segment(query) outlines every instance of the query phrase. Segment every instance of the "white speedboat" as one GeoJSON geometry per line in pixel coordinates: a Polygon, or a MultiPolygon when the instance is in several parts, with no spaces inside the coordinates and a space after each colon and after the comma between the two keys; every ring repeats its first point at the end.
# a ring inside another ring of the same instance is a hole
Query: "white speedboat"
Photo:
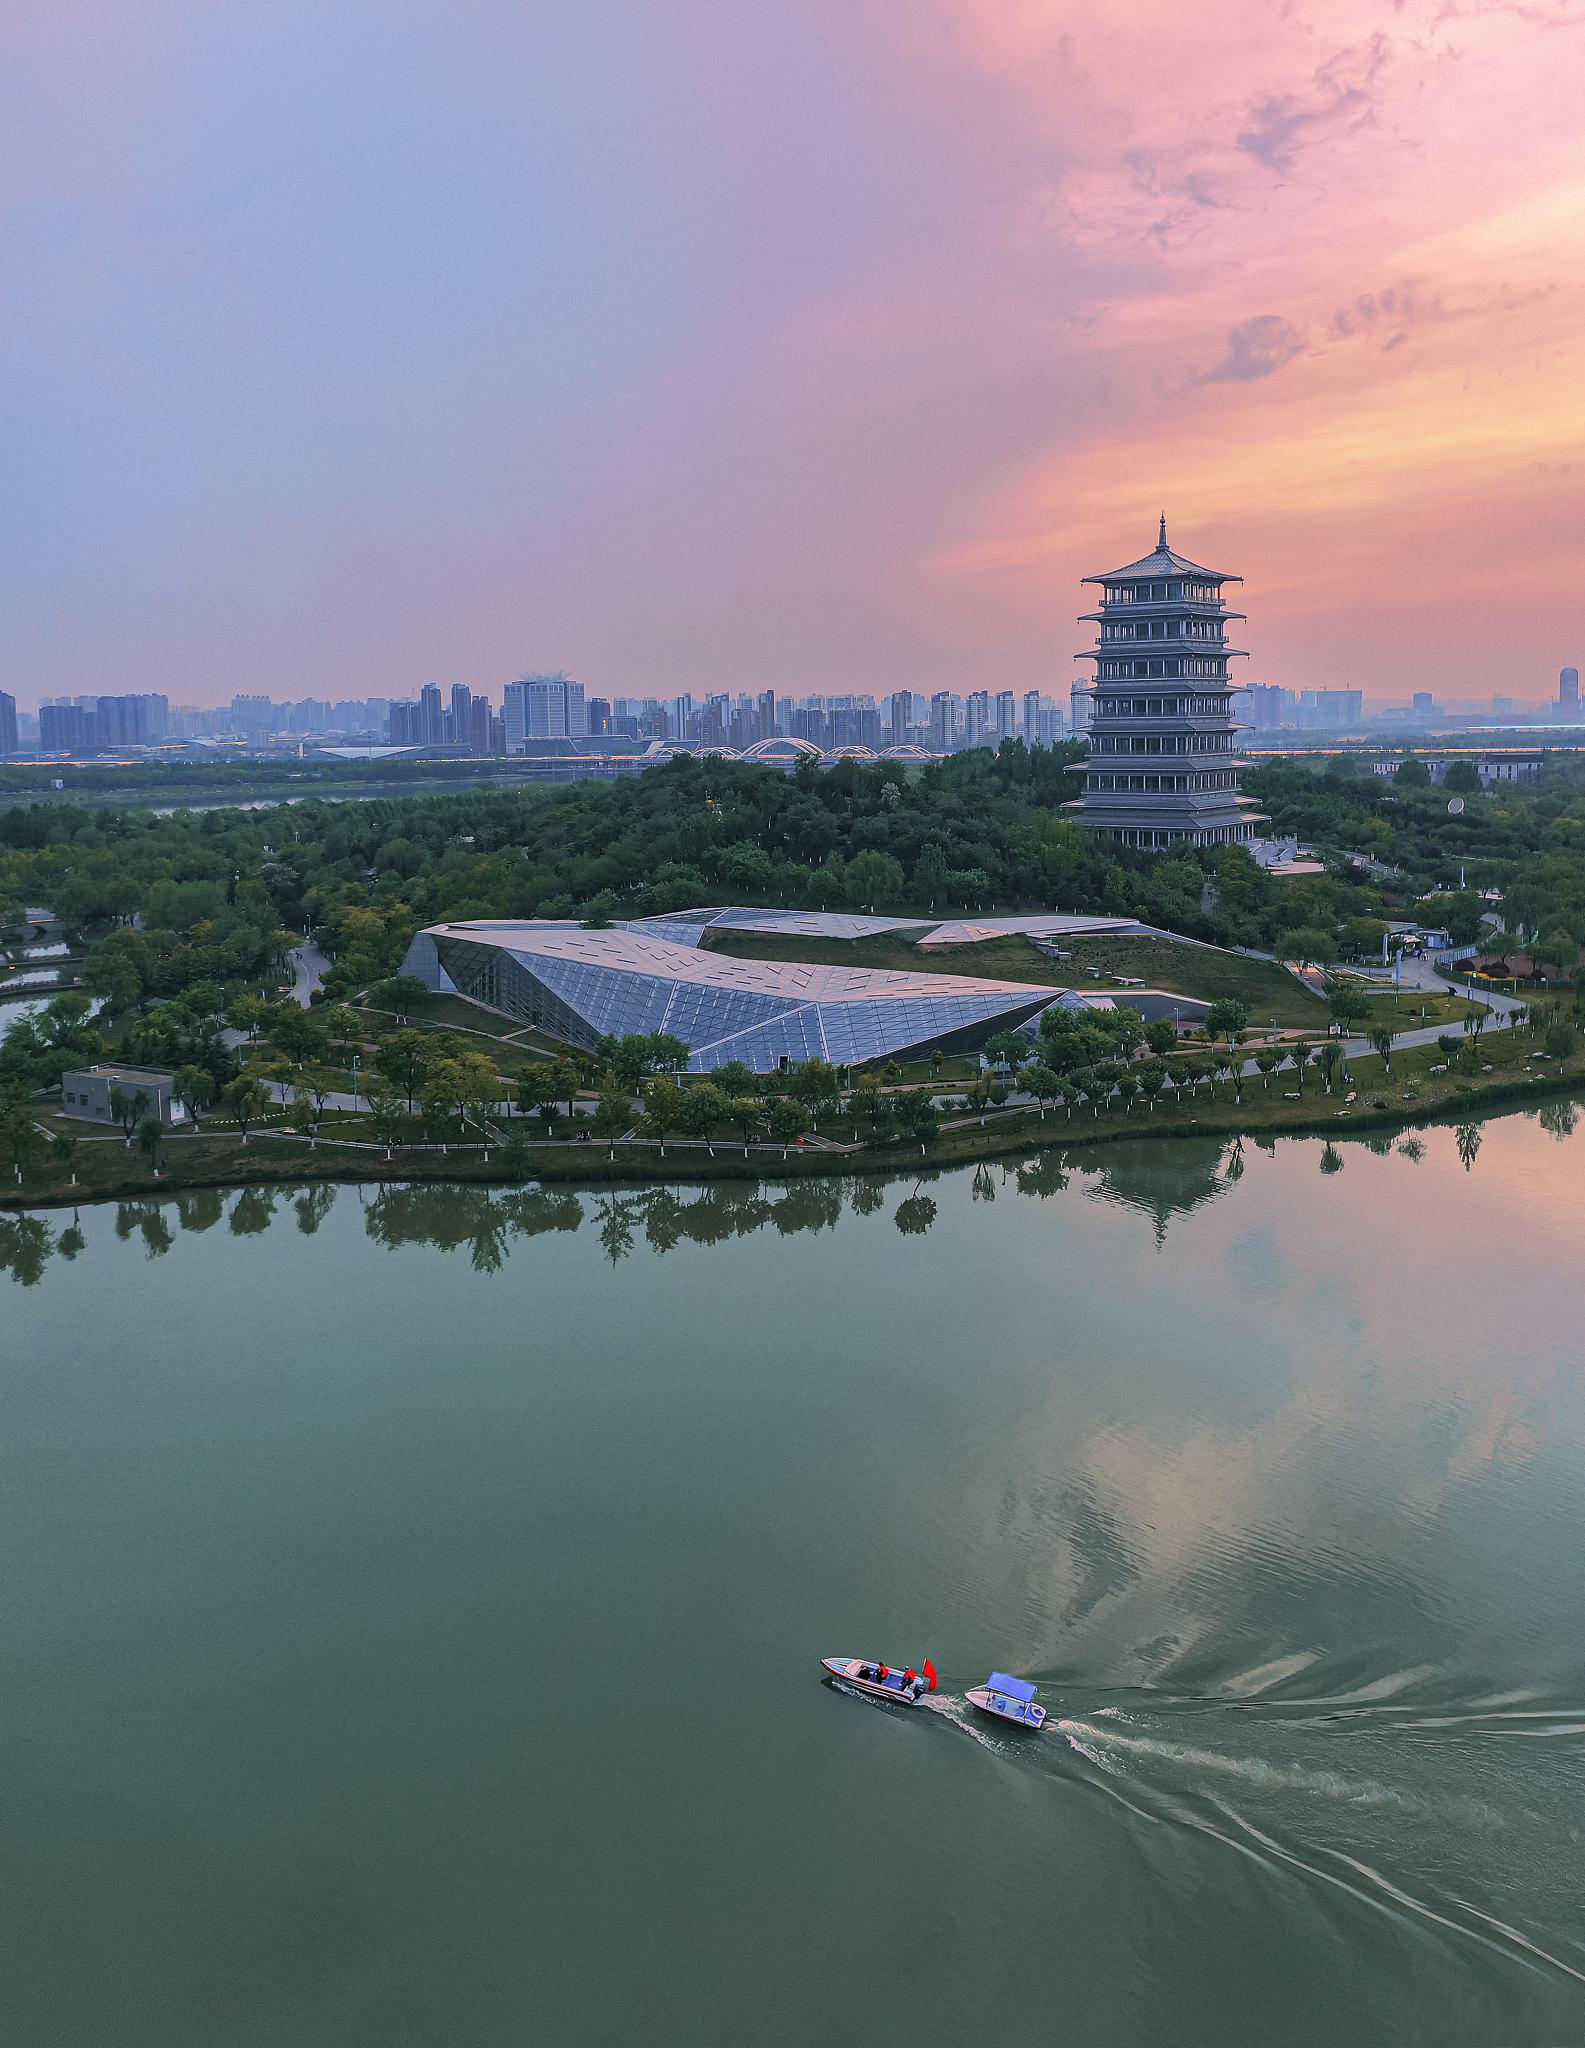
{"type": "Polygon", "coordinates": [[[937,1674],[928,1656],[917,1673],[910,1667],[893,1667],[880,1660],[844,1657],[825,1657],[820,1661],[827,1674],[858,1691],[894,1704],[916,1707],[927,1691],[936,1690],[937,1674]]]}
{"type": "Polygon", "coordinates": [[[1032,1683],[998,1672],[993,1672],[984,1685],[970,1689],[964,1695],[965,1699],[981,1712],[1020,1727],[1037,1730],[1043,1725],[1047,1710],[1035,1703],[1036,1688],[1032,1683]]]}

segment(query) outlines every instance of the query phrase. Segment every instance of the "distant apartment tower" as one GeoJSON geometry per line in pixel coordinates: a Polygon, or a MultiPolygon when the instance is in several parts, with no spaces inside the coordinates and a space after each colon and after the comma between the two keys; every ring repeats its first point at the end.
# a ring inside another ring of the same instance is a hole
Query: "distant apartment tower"
{"type": "Polygon", "coordinates": [[[895,746],[907,743],[912,736],[912,693],[908,691],[898,691],[891,694],[889,700],[889,720],[891,744],[895,746]]]}
{"type": "Polygon", "coordinates": [[[1076,682],[1070,690],[1070,727],[1075,738],[1084,737],[1088,730],[1091,698],[1088,686],[1082,682],[1076,682]]]}
{"type": "Polygon", "coordinates": [[[1023,696],[1021,735],[1026,744],[1032,746],[1041,742],[1040,712],[1042,707],[1040,693],[1036,690],[1029,690],[1023,696]]]}
{"type": "Polygon", "coordinates": [[[4,691],[0,691],[0,756],[16,753],[19,749],[18,723],[15,698],[4,691]]]}
{"type": "Polygon", "coordinates": [[[965,705],[965,746],[970,749],[986,746],[991,740],[991,714],[989,693],[985,689],[969,693],[965,705]]]}
{"type": "Polygon", "coordinates": [[[1271,730],[1294,722],[1297,703],[1296,693],[1279,685],[1258,683],[1247,686],[1246,699],[1250,726],[1255,729],[1271,730]]]}
{"type": "Polygon", "coordinates": [[[1237,652],[1226,644],[1227,612],[1222,593],[1225,584],[1243,579],[1195,564],[1169,548],[1163,515],[1155,549],[1140,560],[1083,580],[1103,588],[1100,609],[1084,617],[1098,626],[1096,647],[1084,657],[1096,663],[1083,798],[1073,805],[1085,826],[1125,846],[1154,849],[1183,841],[1202,846],[1254,838],[1258,820],[1239,790],[1229,659],[1237,652]]]}
{"type": "Polygon", "coordinates": [[[232,731],[243,738],[265,736],[274,729],[274,705],[268,696],[253,694],[233,695],[231,706],[232,731]]]}
{"type": "MultiPolygon", "coordinates": [[[[611,702],[601,697],[589,697],[586,701],[586,714],[588,730],[591,735],[602,735],[612,730],[613,707],[611,702]]],[[[622,709],[625,716],[626,707],[624,702],[622,709]]]]}
{"type": "Polygon", "coordinates": [[[41,750],[48,753],[63,752],[80,752],[98,745],[97,715],[71,703],[43,703],[39,713],[41,750]]]}
{"type": "Polygon", "coordinates": [[[1559,706],[1566,711],[1577,712],[1580,701],[1580,679],[1578,667],[1566,666],[1561,669],[1559,681],[1559,706]]]}
{"type": "Polygon", "coordinates": [[[955,740],[955,699],[951,692],[941,691],[933,694],[930,701],[930,746],[932,751],[939,754],[951,753],[955,740]]]}
{"type": "Polygon", "coordinates": [[[583,685],[563,675],[529,675],[505,687],[505,723],[508,753],[521,752],[527,740],[549,737],[587,737],[588,725],[583,685]]]}
{"type": "Polygon", "coordinates": [[[1017,732],[1016,717],[1016,695],[1011,689],[998,692],[995,701],[995,714],[994,731],[997,742],[1014,738],[1017,732]]]}
{"type": "Polygon", "coordinates": [[[421,708],[417,701],[409,699],[390,702],[388,712],[386,734],[387,744],[394,746],[414,746],[424,744],[423,717],[421,708]]]}
{"type": "Polygon", "coordinates": [[[1300,726],[1310,728],[1343,729],[1359,725],[1363,718],[1363,694],[1362,690],[1324,689],[1304,690],[1298,693],[1297,716],[1300,726]]]}

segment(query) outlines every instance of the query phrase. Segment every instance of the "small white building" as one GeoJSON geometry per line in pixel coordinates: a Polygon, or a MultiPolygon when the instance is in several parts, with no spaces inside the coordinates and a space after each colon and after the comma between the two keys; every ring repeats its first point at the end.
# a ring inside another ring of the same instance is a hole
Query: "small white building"
{"type": "Polygon", "coordinates": [[[167,1126],[186,1122],[186,1112],[174,1098],[172,1073],[107,1063],[65,1073],[62,1080],[62,1108],[67,1116],[115,1126],[120,1120],[112,1106],[112,1094],[130,1101],[143,1098],[137,1117],[154,1116],[167,1126]]]}

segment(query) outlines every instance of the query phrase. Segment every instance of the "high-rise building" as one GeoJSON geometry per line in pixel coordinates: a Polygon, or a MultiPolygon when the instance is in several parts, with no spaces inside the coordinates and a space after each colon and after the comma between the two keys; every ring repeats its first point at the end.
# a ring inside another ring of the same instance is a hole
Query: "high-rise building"
{"type": "Polygon", "coordinates": [[[15,698],[6,692],[0,690],[0,756],[16,753],[19,749],[18,725],[15,698]]]}
{"type": "Polygon", "coordinates": [[[1198,846],[1251,839],[1259,821],[1239,792],[1229,659],[1236,652],[1225,644],[1226,611],[1222,586],[1242,578],[1197,565],[1169,549],[1164,515],[1154,551],[1122,568],[1083,579],[1102,586],[1101,609],[1083,617],[1099,626],[1096,648],[1086,657],[1096,663],[1084,797],[1073,806],[1086,826],[1128,847],[1159,848],[1184,839],[1198,846]]]}
{"type": "MultiPolygon", "coordinates": [[[[611,730],[613,707],[610,701],[600,697],[589,697],[586,701],[588,730],[591,735],[601,735],[611,730]]],[[[618,700],[622,715],[627,715],[626,700],[618,700]]]]}
{"type": "Polygon", "coordinates": [[[1573,712],[1578,711],[1580,700],[1580,679],[1578,667],[1566,666],[1560,670],[1559,687],[1559,703],[1561,708],[1573,712]]]}
{"type": "Polygon", "coordinates": [[[889,699],[889,719],[891,742],[894,746],[910,741],[912,729],[912,693],[908,691],[898,691],[892,693],[889,699]]]}
{"type": "Polygon", "coordinates": [[[1247,687],[1246,698],[1250,726],[1256,729],[1269,730],[1293,723],[1297,702],[1296,693],[1279,685],[1267,684],[1252,684],[1247,687]]]}
{"type": "Polygon", "coordinates": [[[420,713],[424,745],[440,744],[445,738],[444,715],[441,694],[437,685],[429,684],[422,686],[419,696],[420,713]]]}
{"type": "Polygon", "coordinates": [[[444,718],[444,737],[451,744],[461,746],[471,745],[473,692],[466,686],[458,684],[452,686],[444,718]]]}
{"type": "Polygon", "coordinates": [[[998,692],[995,701],[995,735],[998,742],[1016,737],[1017,730],[1016,695],[1011,689],[998,692]]]}
{"type": "Polygon", "coordinates": [[[520,751],[524,741],[546,737],[586,737],[588,729],[583,685],[562,674],[548,675],[529,675],[506,687],[506,722],[509,736],[508,751],[520,751]],[[514,741],[514,727],[519,729],[514,741]]]}
{"type": "Polygon", "coordinates": [[[1026,744],[1031,746],[1041,742],[1040,722],[1041,698],[1038,690],[1030,690],[1024,693],[1021,732],[1026,744]]]}
{"type": "Polygon", "coordinates": [[[968,694],[965,706],[965,746],[970,749],[990,744],[992,738],[990,700],[988,691],[980,690],[968,694]]]}
{"type": "Polygon", "coordinates": [[[1091,713],[1091,693],[1087,684],[1078,681],[1070,689],[1070,722],[1074,737],[1082,737],[1087,732],[1091,713]]]}
{"type": "Polygon", "coordinates": [[[253,694],[238,694],[231,699],[232,730],[238,737],[249,738],[265,736],[274,729],[274,707],[268,696],[253,694]]]}
{"type": "Polygon", "coordinates": [[[933,694],[930,703],[930,745],[933,752],[940,754],[951,753],[955,740],[955,699],[951,692],[941,691],[933,694]]]}
{"type": "Polygon", "coordinates": [[[1297,721],[1300,727],[1342,729],[1358,726],[1363,718],[1363,691],[1357,689],[1351,690],[1323,688],[1299,691],[1297,702],[1297,721]]]}
{"type": "Polygon", "coordinates": [[[1415,720],[1434,718],[1437,709],[1433,693],[1429,691],[1417,691],[1411,694],[1411,715],[1415,720]]]}
{"type": "Polygon", "coordinates": [[[756,702],[756,739],[761,741],[773,739],[777,736],[776,698],[773,690],[767,689],[759,693],[756,702]]]}
{"type": "Polygon", "coordinates": [[[417,700],[397,700],[389,704],[387,726],[387,743],[394,746],[425,745],[423,711],[417,700]]]}
{"type": "Polygon", "coordinates": [[[77,753],[96,749],[100,744],[97,711],[88,711],[74,703],[44,703],[39,713],[41,750],[45,752],[68,752],[77,753]]]}

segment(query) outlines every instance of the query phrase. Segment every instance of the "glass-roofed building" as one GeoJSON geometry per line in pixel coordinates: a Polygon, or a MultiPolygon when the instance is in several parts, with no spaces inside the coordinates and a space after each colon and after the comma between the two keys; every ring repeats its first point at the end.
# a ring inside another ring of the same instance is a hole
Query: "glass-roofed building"
{"type": "Polygon", "coordinates": [[[707,1072],[734,1060],[762,1073],[814,1057],[847,1066],[930,1050],[968,1050],[993,1032],[1021,1024],[1054,1000],[1053,988],[946,974],[899,972],[730,957],[643,926],[591,929],[569,921],[439,923],[416,934],[401,968],[438,992],[456,993],[586,1050],[603,1036],[666,1032],[690,1046],[689,1072],[707,1072]]]}
{"type": "Polygon", "coordinates": [[[1086,827],[1124,845],[1146,849],[1249,841],[1264,820],[1240,792],[1233,704],[1242,687],[1229,680],[1228,660],[1244,651],[1227,646],[1226,624],[1245,615],[1226,610],[1222,587],[1242,578],[1198,565],[1169,548],[1164,514],[1154,551],[1118,569],[1083,579],[1102,586],[1101,608],[1084,617],[1098,626],[1097,645],[1076,658],[1093,661],[1084,797],[1071,806],[1086,827]]]}

